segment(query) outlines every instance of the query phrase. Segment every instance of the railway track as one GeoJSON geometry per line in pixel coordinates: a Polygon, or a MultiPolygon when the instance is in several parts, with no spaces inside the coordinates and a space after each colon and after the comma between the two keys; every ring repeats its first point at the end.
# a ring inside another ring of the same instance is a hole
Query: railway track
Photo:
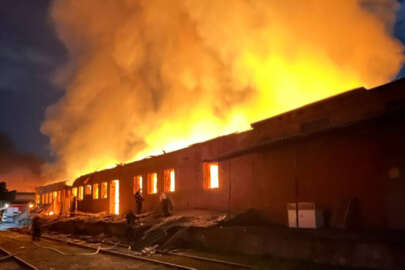
{"type": "Polygon", "coordinates": [[[88,247],[77,245],[74,247],[65,243],[61,244],[53,240],[42,237],[42,241],[36,242],[32,242],[30,238],[27,234],[13,233],[10,236],[3,232],[0,236],[0,241],[1,245],[6,246],[8,250],[0,250],[0,257],[4,259],[7,263],[2,264],[0,260],[0,270],[7,270],[28,269],[32,270],[53,269],[109,269],[134,269],[135,264],[140,269],[157,269],[161,270],[176,269],[195,270],[192,268],[184,267],[173,264],[166,263],[150,260],[133,260],[135,258],[119,256],[113,252],[106,252],[110,247],[101,246],[90,252],[88,247]],[[29,259],[31,263],[28,263],[23,259],[29,259]],[[12,256],[17,254],[19,256],[12,256]]]}
{"type": "MultiPolygon", "coordinates": [[[[44,267],[43,260],[31,260],[32,255],[29,255],[29,250],[35,250],[36,254],[41,253],[47,254],[45,258],[50,258],[48,262],[58,266],[58,260],[67,261],[76,260],[80,266],[83,261],[82,257],[93,258],[100,258],[94,260],[98,261],[106,257],[115,258],[114,260],[119,262],[123,265],[142,264],[141,269],[171,269],[194,270],[216,269],[215,270],[232,270],[253,269],[250,266],[227,261],[181,253],[167,252],[160,252],[149,256],[145,256],[130,250],[124,245],[100,243],[94,243],[90,244],[82,241],[78,242],[61,235],[44,235],[41,237],[44,241],[36,243],[31,242],[29,237],[25,234],[15,233],[19,235],[22,242],[24,240],[25,249],[19,251],[18,248],[23,243],[12,245],[10,241],[7,250],[0,250],[0,257],[3,257],[9,264],[13,264],[14,268],[4,268],[0,258],[0,269],[49,269],[49,267],[44,267]],[[30,258],[31,265],[21,258],[30,258]],[[11,253],[17,253],[15,257],[11,253]],[[94,256],[83,256],[85,255],[96,255],[94,256]]],[[[107,268],[110,269],[125,269],[120,267],[118,268],[107,268]]],[[[84,269],[93,269],[93,267],[89,267],[84,269]]],[[[83,268],[74,268],[78,270],[83,268]]],[[[59,270],[59,267],[54,268],[59,270]]],[[[11,239],[13,237],[6,237],[11,239]]],[[[66,267],[63,269],[70,269],[66,267]]]]}
{"type": "Polygon", "coordinates": [[[63,243],[96,251],[98,250],[102,253],[120,257],[149,262],[155,264],[160,264],[173,269],[195,270],[212,269],[224,270],[233,269],[239,270],[253,269],[253,267],[251,266],[229,261],[222,260],[206,257],[192,255],[174,252],[160,252],[156,255],[144,256],[139,255],[132,251],[129,251],[126,246],[112,245],[108,245],[108,247],[104,249],[97,248],[103,243],[90,244],[80,243],[64,238],[46,235],[42,237],[49,240],[63,243]]]}
{"type": "Polygon", "coordinates": [[[15,270],[19,269],[32,270],[38,270],[38,268],[27,262],[21,258],[5,249],[1,247],[0,248],[0,269],[15,270]]]}
{"type": "Polygon", "coordinates": [[[61,234],[46,234],[41,237],[41,241],[33,243],[30,236],[25,233],[8,231],[0,233],[0,270],[32,269],[46,269],[83,270],[92,269],[105,270],[118,269],[122,270],[143,269],[165,270],[172,269],[197,270],[223,270],[262,269],[298,269],[301,265],[303,269],[326,270],[348,269],[343,267],[320,265],[304,262],[276,260],[261,260],[257,257],[234,256],[231,260],[243,261],[256,266],[241,264],[237,262],[218,259],[216,254],[193,251],[183,253],[170,251],[166,252],[154,250],[158,253],[146,255],[130,250],[127,245],[112,242],[90,243],[61,234]],[[196,256],[196,254],[203,254],[203,256],[196,256]]]}

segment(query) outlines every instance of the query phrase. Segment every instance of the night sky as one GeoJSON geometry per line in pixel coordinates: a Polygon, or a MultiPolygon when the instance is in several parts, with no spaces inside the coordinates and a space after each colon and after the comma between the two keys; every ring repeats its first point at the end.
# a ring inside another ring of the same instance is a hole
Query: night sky
{"type": "Polygon", "coordinates": [[[48,14],[49,0],[7,0],[1,2],[0,13],[0,133],[7,134],[13,141],[18,151],[34,153],[41,158],[46,160],[51,158],[48,145],[48,138],[40,133],[40,127],[47,106],[55,102],[63,93],[63,89],[58,89],[51,80],[54,76],[54,71],[66,61],[66,52],[63,46],[59,41],[54,30],[48,14]]]}
{"type": "MultiPolygon", "coordinates": [[[[48,138],[40,133],[40,128],[47,106],[56,102],[63,94],[63,90],[51,82],[55,75],[55,71],[66,63],[68,57],[63,44],[59,42],[49,16],[49,6],[52,0],[2,0],[0,10],[0,133],[10,138],[14,143],[17,151],[32,153],[44,160],[53,159],[49,150],[48,138]]],[[[399,10],[394,32],[396,36],[405,44],[405,4],[399,10]]],[[[399,74],[405,74],[404,67],[399,74]]]]}

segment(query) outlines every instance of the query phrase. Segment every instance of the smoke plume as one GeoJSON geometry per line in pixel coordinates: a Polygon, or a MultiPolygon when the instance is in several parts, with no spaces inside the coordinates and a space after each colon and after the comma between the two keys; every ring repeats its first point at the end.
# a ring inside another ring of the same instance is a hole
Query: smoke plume
{"type": "Polygon", "coordinates": [[[44,183],[45,179],[41,177],[41,167],[44,163],[40,159],[33,155],[29,154],[21,153],[16,150],[12,141],[6,134],[0,132],[0,182],[6,182],[9,190],[16,189],[19,191],[34,191],[35,187],[44,183]]]}
{"type": "Polygon", "coordinates": [[[48,169],[70,178],[120,162],[129,161],[164,150],[168,151],[220,135],[249,128],[250,123],[359,86],[369,87],[388,82],[399,69],[402,62],[402,45],[392,37],[391,30],[396,8],[395,1],[375,0],[371,1],[349,0],[330,1],[318,0],[299,1],[293,0],[169,0],[84,0],[56,0],[52,8],[51,13],[59,35],[69,51],[72,61],[60,76],[69,78],[64,97],[48,109],[41,131],[50,137],[52,148],[58,159],[57,163],[48,165],[48,169]]]}

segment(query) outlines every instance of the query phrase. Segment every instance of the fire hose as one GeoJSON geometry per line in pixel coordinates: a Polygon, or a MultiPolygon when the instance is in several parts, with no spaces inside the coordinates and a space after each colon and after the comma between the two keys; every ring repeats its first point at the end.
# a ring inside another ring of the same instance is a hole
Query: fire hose
{"type": "Polygon", "coordinates": [[[116,247],[119,243],[111,247],[104,247],[104,248],[100,246],[97,247],[96,251],[88,253],[66,253],[60,250],[53,247],[45,246],[40,245],[34,242],[32,243],[39,248],[48,249],[57,253],[64,256],[90,256],[100,254],[98,253],[102,250],[110,250],[116,247]]]}
{"type": "Polygon", "coordinates": [[[3,261],[13,257],[17,255],[18,254],[9,254],[11,255],[7,255],[3,257],[0,257],[0,261],[3,261]]]}

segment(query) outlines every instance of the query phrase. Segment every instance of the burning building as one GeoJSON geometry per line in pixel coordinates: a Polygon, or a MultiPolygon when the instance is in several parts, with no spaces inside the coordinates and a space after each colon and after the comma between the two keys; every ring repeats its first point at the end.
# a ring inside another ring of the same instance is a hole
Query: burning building
{"type": "Polygon", "coordinates": [[[52,179],[74,179],[89,172],[101,170],[122,162],[126,163],[162,153],[162,149],[169,152],[220,136],[248,130],[253,123],[361,86],[369,88],[389,82],[402,66],[404,59],[402,43],[391,34],[398,4],[395,0],[312,1],[305,3],[293,0],[176,1],[154,0],[101,2],[96,0],[89,0],[84,3],[71,0],[52,1],[50,10],[57,34],[67,49],[70,62],[57,73],[55,80],[63,85],[64,95],[47,110],[41,131],[50,138],[50,146],[57,160],[45,166],[45,175],[52,179]]]}
{"type": "MultiPolygon", "coordinates": [[[[405,108],[405,80],[399,80],[373,89],[358,88],[252,124],[250,130],[216,138],[175,151],[83,175],[74,181],[71,191],[72,196],[77,198],[77,207],[79,211],[122,214],[135,209],[135,193],[139,188],[145,197],[144,210],[153,210],[159,205],[158,194],[167,193],[177,209],[200,208],[236,212],[254,208],[262,212],[271,223],[282,225],[292,224],[288,210],[308,207],[318,209],[325,221],[330,227],[353,226],[366,229],[405,229],[405,217],[398,214],[405,203],[405,184],[403,175],[405,148],[403,141],[405,126],[403,115],[405,108]]],[[[70,188],[64,185],[51,186],[37,190],[42,204],[48,204],[58,199],[60,194],[70,194],[70,188]]]]}
{"type": "Polygon", "coordinates": [[[35,200],[36,204],[46,208],[46,214],[51,215],[55,214],[60,215],[65,214],[70,212],[71,208],[72,199],[73,199],[71,192],[71,187],[64,181],[60,182],[38,187],[36,189],[36,195],[35,200]]]}

